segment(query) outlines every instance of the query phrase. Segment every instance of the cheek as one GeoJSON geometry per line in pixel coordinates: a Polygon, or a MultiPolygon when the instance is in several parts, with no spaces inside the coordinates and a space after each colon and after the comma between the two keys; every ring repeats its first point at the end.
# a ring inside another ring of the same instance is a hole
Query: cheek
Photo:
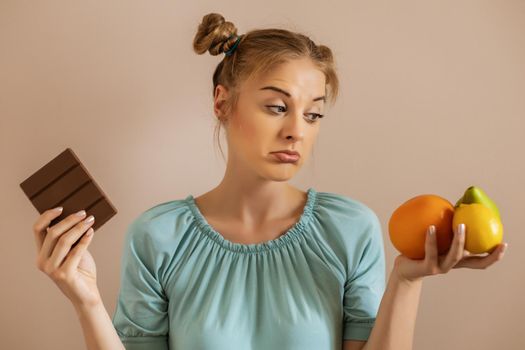
{"type": "Polygon", "coordinates": [[[246,140],[249,140],[256,136],[256,127],[251,122],[244,120],[237,123],[237,129],[240,137],[246,140]]]}
{"type": "Polygon", "coordinates": [[[269,130],[267,123],[262,122],[258,116],[254,116],[251,118],[239,118],[239,120],[236,124],[236,131],[239,138],[243,140],[243,142],[250,145],[250,148],[256,147],[260,141],[271,133],[271,130],[269,130]]]}
{"type": "Polygon", "coordinates": [[[231,137],[230,140],[232,142],[232,146],[236,149],[236,152],[243,154],[246,156],[250,157],[249,155],[254,153],[258,153],[256,149],[257,149],[259,143],[259,132],[253,122],[246,120],[241,117],[236,120],[230,126],[231,137]]]}

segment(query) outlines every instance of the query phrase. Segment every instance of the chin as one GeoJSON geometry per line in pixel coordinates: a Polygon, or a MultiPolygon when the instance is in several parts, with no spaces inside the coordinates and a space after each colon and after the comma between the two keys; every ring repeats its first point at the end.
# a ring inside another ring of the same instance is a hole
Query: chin
{"type": "Polygon", "coordinates": [[[293,176],[284,178],[272,177],[265,177],[266,180],[273,182],[284,182],[284,183],[288,182],[293,179],[293,176]]]}
{"type": "Polygon", "coordinates": [[[283,181],[288,181],[295,176],[297,172],[299,167],[293,164],[276,164],[271,166],[274,168],[264,171],[264,177],[274,181],[282,182],[283,181]]]}

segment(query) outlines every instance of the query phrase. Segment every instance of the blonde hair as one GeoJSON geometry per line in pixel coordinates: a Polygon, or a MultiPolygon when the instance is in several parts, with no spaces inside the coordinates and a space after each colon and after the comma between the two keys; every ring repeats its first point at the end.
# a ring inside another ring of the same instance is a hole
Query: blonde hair
{"type": "MultiPolygon", "coordinates": [[[[258,74],[266,72],[277,65],[292,59],[297,59],[307,57],[325,74],[326,85],[325,90],[327,101],[334,105],[338,93],[339,83],[332,51],[327,46],[317,45],[308,37],[302,34],[289,31],[284,29],[271,28],[269,29],[254,29],[240,36],[240,40],[232,54],[223,58],[214,71],[212,97],[218,84],[225,86],[230,92],[230,99],[225,102],[226,114],[230,113],[236,107],[239,94],[238,88],[240,84],[258,74]]],[[[226,21],[222,15],[217,13],[209,13],[203,17],[193,41],[193,49],[198,54],[203,54],[207,51],[214,56],[222,54],[233,46],[239,37],[236,26],[232,22],[226,21]]],[[[220,150],[223,155],[219,138],[222,121],[218,120],[215,130],[220,150]]]]}

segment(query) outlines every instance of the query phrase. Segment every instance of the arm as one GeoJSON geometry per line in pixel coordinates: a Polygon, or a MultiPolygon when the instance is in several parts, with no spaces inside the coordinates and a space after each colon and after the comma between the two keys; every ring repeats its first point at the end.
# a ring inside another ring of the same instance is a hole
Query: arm
{"type": "Polygon", "coordinates": [[[93,258],[87,249],[93,237],[91,226],[94,222],[84,220],[86,212],[79,216],[78,213],[70,215],[58,223],[50,227],[51,221],[59,216],[63,208],[59,207],[44,212],[33,226],[38,255],[36,261],[37,267],[52,279],[71,302],[74,307],[82,327],[88,349],[125,349],[103,305],[96,281],[96,266],[93,258]],[[78,241],[77,245],[73,247],[73,243],[78,241]]]}
{"type": "Polygon", "coordinates": [[[364,220],[359,232],[353,235],[356,239],[349,245],[348,252],[347,278],[344,285],[343,312],[343,350],[361,350],[370,338],[373,327],[377,320],[377,316],[380,311],[380,307],[386,291],[385,274],[385,262],[382,233],[379,218],[370,211],[371,215],[364,220]]]}
{"type": "Polygon", "coordinates": [[[165,292],[162,277],[164,273],[166,250],[170,249],[175,250],[173,246],[164,244],[166,240],[155,235],[166,235],[163,229],[153,230],[149,225],[150,219],[147,214],[140,216],[131,223],[125,236],[121,264],[121,281],[115,310],[111,321],[122,343],[126,349],[141,350],[169,350],[169,299],[165,292]]]}
{"type": "Polygon", "coordinates": [[[123,350],[127,348],[137,350],[168,350],[168,335],[167,298],[164,294],[162,286],[158,277],[160,273],[153,261],[150,251],[154,254],[159,250],[151,244],[157,241],[151,238],[145,222],[140,216],[129,225],[125,237],[122,259],[121,282],[115,312],[112,319],[108,313],[99,294],[91,303],[73,303],[77,315],[81,325],[88,350],[123,350]]]}
{"type": "Polygon", "coordinates": [[[364,346],[366,345],[366,341],[352,340],[345,340],[343,343],[343,350],[364,350],[364,346]]]}
{"type": "Polygon", "coordinates": [[[100,350],[109,349],[113,350],[120,349],[126,350],[125,349],[102,302],[98,304],[90,307],[85,307],[75,306],[75,310],[80,321],[87,347],[88,350],[100,350]]]}
{"type": "Polygon", "coordinates": [[[385,293],[381,302],[376,321],[364,350],[412,349],[412,342],[423,277],[447,273],[453,269],[462,267],[483,269],[500,260],[503,255],[505,244],[501,245],[486,257],[468,256],[471,254],[464,250],[465,236],[465,226],[461,224],[454,228],[454,237],[450,249],[446,255],[438,255],[437,243],[434,226],[429,226],[425,243],[425,258],[421,260],[413,260],[401,255],[397,256],[394,265],[385,293]]]}
{"type": "Polygon", "coordinates": [[[422,285],[422,280],[411,281],[407,281],[400,278],[395,267],[389,278],[386,290],[380,305],[376,321],[369,338],[362,350],[367,350],[412,349],[413,338],[418,307],[422,285]]]}
{"type": "Polygon", "coordinates": [[[394,269],[391,274],[383,297],[378,312],[376,320],[369,337],[368,341],[352,341],[346,340],[343,344],[343,350],[372,350],[379,349],[383,350],[394,349],[412,349],[412,344],[419,301],[422,284],[422,280],[411,282],[405,281],[400,279],[396,270],[394,269]]]}
{"type": "Polygon", "coordinates": [[[465,234],[465,226],[461,224],[454,229],[454,237],[451,247],[446,255],[438,255],[437,243],[433,226],[428,229],[425,244],[425,258],[421,260],[412,260],[401,255],[397,257],[384,294],[380,304],[376,320],[367,342],[362,349],[355,343],[347,345],[345,340],[344,350],[397,350],[412,349],[413,336],[415,327],[415,323],[422,285],[422,279],[426,276],[448,273],[452,268],[463,268],[484,269],[500,260],[504,253],[506,244],[501,244],[491,253],[485,257],[473,256],[464,250],[465,234]]]}

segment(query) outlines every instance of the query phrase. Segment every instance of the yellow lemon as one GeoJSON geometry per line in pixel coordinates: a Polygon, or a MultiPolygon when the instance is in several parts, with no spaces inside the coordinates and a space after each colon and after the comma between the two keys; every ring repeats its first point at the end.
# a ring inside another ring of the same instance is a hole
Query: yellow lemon
{"type": "Polygon", "coordinates": [[[461,204],[455,209],[452,224],[455,229],[461,223],[465,224],[465,249],[474,254],[479,254],[487,252],[490,253],[502,242],[503,236],[503,225],[497,214],[492,210],[484,205],[476,203],[470,204],[461,204]]]}

